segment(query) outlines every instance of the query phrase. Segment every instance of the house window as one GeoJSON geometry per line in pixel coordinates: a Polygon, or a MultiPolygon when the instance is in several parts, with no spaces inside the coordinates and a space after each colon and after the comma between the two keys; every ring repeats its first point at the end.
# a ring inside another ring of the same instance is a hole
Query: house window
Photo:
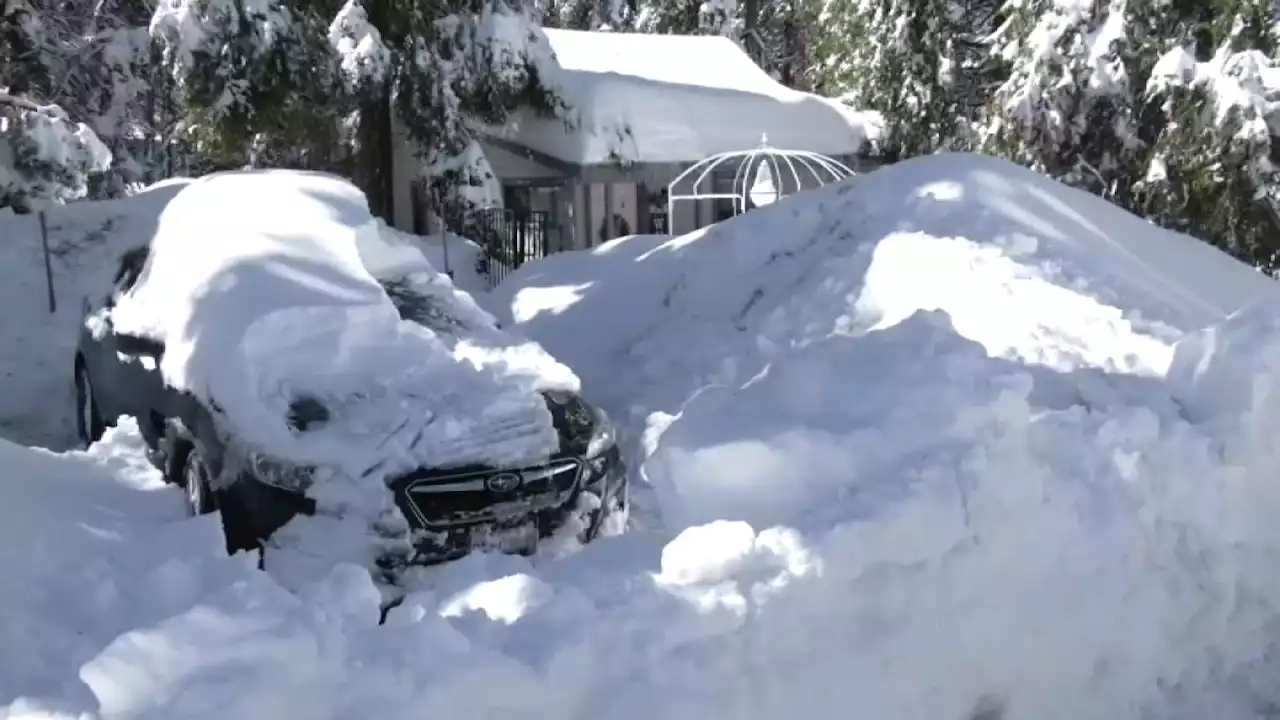
{"type": "MultiPolygon", "coordinates": [[[[730,163],[724,163],[714,168],[711,179],[712,192],[718,195],[732,196],[736,191],[734,181],[737,165],[730,163]]],[[[735,197],[720,197],[712,200],[712,222],[718,222],[729,219],[735,215],[735,197]]]]}

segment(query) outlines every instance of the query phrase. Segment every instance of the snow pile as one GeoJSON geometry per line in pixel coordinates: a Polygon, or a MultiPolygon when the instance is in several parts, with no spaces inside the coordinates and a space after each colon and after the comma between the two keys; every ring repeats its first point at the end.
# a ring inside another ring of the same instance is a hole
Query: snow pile
{"type": "MultiPolygon", "coordinates": [[[[550,258],[521,269],[493,298],[519,326],[573,366],[592,395],[644,434],[644,476],[652,485],[654,517],[671,533],[700,533],[704,553],[725,553],[690,600],[752,621],[701,649],[716,656],[693,679],[710,698],[738,694],[751,717],[771,717],[765,706],[834,717],[853,706],[875,717],[960,717],[986,694],[1001,699],[1016,717],[1137,717],[1141,712],[1246,718],[1276,695],[1267,689],[1280,592],[1268,560],[1280,547],[1280,533],[1269,520],[1280,507],[1267,428],[1271,369],[1247,343],[1262,316],[1275,326],[1276,285],[1195,239],[1159,230],[1099,200],[998,160],[953,154],[909,161],[681,238],[626,238],[592,251],[550,258]],[[1238,400],[1226,412],[1253,432],[1238,433],[1224,463],[1227,434],[1175,400],[1180,368],[1207,364],[1182,358],[1194,347],[1220,348],[1223,356],[1200,396],[1238,400]],[[1185,335],[1256,302],[1227,344],[1185,335]],[[770,572],[818,566],[779,593],[770,572]],[[751,691],[729,684],[732,673],[756,679],[751,691]]],[[[666,686],[650,697],[673,698],[666,686]]]]}
{"type": "MultiPolygon", "coordinates": [[[[75,678],[80,667],[120,633],[150,624],[187,609],[217,587],[259,575],[251,559],[227,557],[222,549],[221,526],[215,516],[187,521],[181,492],[165,486],[158,471],[145,461],[142,441],[132,421],[124,422],[90,450],[61,456],[0,441],[0,489],[6,501],[0,505],[0,563],[6,578],[4,594],[0,594],[0,633],[8,660],[0,665],[0,717],[6,717],[4,706],[22,694],[47,696],[74,703],[93,699],[90,691],[75,678]]],[[[15,711],[14,717],[31,717],[15,711]]]]}
{"type": "Polygon", "coordinates": [[[177,179],[158,184],[131,198],[105,202],[80,202],[48,209],[47,219],[55,311],[50,313],[39,219],[34,215],[15,215],[0,210],[0,307],[4,307],[4,318],[0,325],[0,436],[18,442],[65,449],[75,442],[74,399],[72,363],[81,322],[83,301],[100,302],[110,289],[121,256],[128,248],[148,243],[162,208],[188,181],[177,179]]]}
{"type": "MultiPolygon", "coordinates": [[[[488,292],[489,280],[479,272],[479,261],[483,254],[481,247],[472,240],[450,233],[438,233],[428,236],[411,235],[381,223],[378,230],[392,244],[409,244],[416,248],[438,272],[448,275],[457,289],[470,294],[488,292]]],[[[377,277],[379,271],[371,270],[377,277]]]]}
{"type": "Polygon", "coordinates": [[[997,159],[959,154],[903,162],[682,237],[644,236],[620,239],[587,252],[559,254],[524,267],[495,291],[488,309],[538,340],[579,374],[589,392],[623,402],[642,386],[646,410],[675,411],[697,388],[744,381],[793,348],[835,335],[859,335],[896,324],[918,310],[945,310],[961,335],[982,345],[990,354],[1060,369],[1095,368],[1149,375],[1163,374],[1171,358],[1170,342],[1276,290],[1274,283],[1203,243],[1156,227],[1103,201],[997,159]],[[652,298],[652,313],[633,310],[644,297],[652,298]],[[609,382],[618,374],[632,379],[626,387],[609,382]]]}
{"type": "Polygon", "coordinates": [[[573,361],[594,397],[647,422],[645,472],[661,514],[655,527],[601,540],[567,556],[528,558],[478,554],[424,573],[424,585],[377,625],[378,594],[365,571],[345,564],[287,594],[266,573],[227,582],[169,618],[142,621],[79,668],[91,696],[32,679],[26,708],[45,703],[114,720],[247,718],[504,717],[606,720],[733,718],[1026,718],[1254,718],[1274,707],[1280,577],[1273,571],[1280,544],[1272,444],[1264,434],[1237,433],[1233,447],[1218,416],[1263,429],[1272,415],[1270,342],[1276,291],[1269,281],[1192,240],[1153,228],[1109,206],[1000,161],[942,155],[911,161],[677,239],[631,238],[522,267],[500,291],[518,324],[573,361]],[[1235,404],[1197,411],[1196,385],[1231,390],[1235,404]]]}
{"type": "MultiPolygon", "coordinates": [[[[137,286],[119,301],[111,315],[118,331],[162,340],[166,347],[159,366],[168,383],[221,407],[240,437],[277,458],[326,466],[344,477],[361,478],[373,470],[389,474],[425,466],[446,466],[481,461],[520,462],[547,456],[559,443],[539,389],[577,389],[575,376],[529,342],[498,345],[442,333],[402,319],[382,288],[364,265],[365,257],[387,247],[360,191],[333,176],[287,171],[221,173],[200,180],[178,195],[166,208],[152,243],[152,256],[137,286]],[[289,406],[301,398],[317,398],[328,408],[331,420],[302,434],[288,425],[289,406]]],[[[411,247],[403,246],[427,274],[433,270],[411,247]]],[[[395,264],[392,249],[377,261],[395,264]]]]}

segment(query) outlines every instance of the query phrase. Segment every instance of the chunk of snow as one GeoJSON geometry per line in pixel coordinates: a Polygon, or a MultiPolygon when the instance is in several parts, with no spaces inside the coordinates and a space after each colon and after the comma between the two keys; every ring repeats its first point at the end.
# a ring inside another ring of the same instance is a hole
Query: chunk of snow
{"type": "Polygon", "coordinates": [[[21,447],[0,439],[0,487],[7,501],[0,505],[0,567],[4,567],[6,590],[0,597],[0,634],[7,651],[23,661],[0,663],[0,718],[6,705],[20,695],[75,701],[90,693],[76,678],[77,669],[121,633],[184,611],[209,591],[258,572],[245,557],[226,558],[219,523],[215,517],[188,520],[180,491],[164,483],[159,473],[147,460],[135,422],[125,419],[90,450],[63,455],[21,447]]]}

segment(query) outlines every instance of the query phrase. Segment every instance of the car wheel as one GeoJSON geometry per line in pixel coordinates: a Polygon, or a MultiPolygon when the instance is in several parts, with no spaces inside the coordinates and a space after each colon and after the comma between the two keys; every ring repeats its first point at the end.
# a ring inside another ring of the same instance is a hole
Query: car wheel
{"type": "Polygon", "coordinates": [[[92,384],[86,368],[78,363],[75,374],[76,409],[77,434],[82,444],[87,447],[100,440],[105,432],[106,425],[102,419],[95,398],[92,384]]]}
{"type": "Polygon", "coordinates": [[[192,448],[187,454],[183,464],[182,483],[186,493],[188,510],[193,517],[212,513],[217,509],[213,493],[210,487],[208,466],[199,448],[192,448]]]}
{"type": "Polygon", "coordinates": [[[601,506],[588,511],[585,516],[585,527],[578,537],[579,541],[584,544],[591,542],[600,537],[606,537],[619,535],[625,532],[629,518],[629,508],[627,500],[627,492],[625,487],[622,492],[616,494],[607,501],[607,506],[601,506]]]}

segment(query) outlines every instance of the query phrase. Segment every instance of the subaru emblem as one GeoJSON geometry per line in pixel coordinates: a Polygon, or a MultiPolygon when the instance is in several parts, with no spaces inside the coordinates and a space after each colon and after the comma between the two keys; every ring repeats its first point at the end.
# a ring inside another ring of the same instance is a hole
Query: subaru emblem
{"type": "Polygon", "coordinates": [[[513,491],[520,487],[523,481],[519,474],[512,472],[504,472],[493,475],[486,479],[485,486],[489,491],[497,493],[505,493],[513,491]]]}

